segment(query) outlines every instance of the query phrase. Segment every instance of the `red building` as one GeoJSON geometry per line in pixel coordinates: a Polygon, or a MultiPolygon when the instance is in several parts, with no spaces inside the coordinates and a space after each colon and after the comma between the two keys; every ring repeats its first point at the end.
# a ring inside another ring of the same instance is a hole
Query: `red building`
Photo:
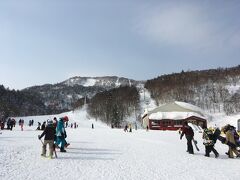
{"type": "MultiPolygon", "coordinates": [[[[148,126],[150,128],[148,129],[157,130],[177,130],[183,127],[184,122],[186,121],[195,125],[196,128],[201,127],[204,125],[207,125],[207,121],[202,110],[199,108],[190,104],[182,102],[178,102],[176,101],[173,103],[167,104],[156,108],[153,110],[148,112],[142,117],[143,121],[143,125],[144,127],[148,126]]],[[[198,129],[201,130],[201,128],[198,129]]]]}

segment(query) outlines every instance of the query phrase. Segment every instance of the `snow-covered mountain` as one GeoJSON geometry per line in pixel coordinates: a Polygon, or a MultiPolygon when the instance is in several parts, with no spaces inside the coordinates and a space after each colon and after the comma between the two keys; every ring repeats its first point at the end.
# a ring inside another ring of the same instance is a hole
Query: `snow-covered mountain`
{"type": "Polygon", "coordinates": [[[112,76],[94,77],[85,77],[75,76],[77,77],[73,77],[66,80],[59,84],[64,84],[68,86],[72,86],[79,85],[86,87],[92,86],[96,86],[106,88],[115,88],[121,86],[132,86],[132,85],[136,86],[141,83],[144,83],[141,81],[137,81],[135,80],[122,77],[112,76]]]}
{"type": "Polygon", "coordinates": [[[60,83],[54,84],[47,84],[40,86],[35,86],[24,89],[23,91],[29,94],[34,93],[39,97],[40,97],[42,102],[44,102],[45,106],[53,112],[51,113],[57,113],[72,110],[77,102],[84,99],[85,97],[92,98],[96,94],[108,90],[122,86],[131,86],[144,87],[144,81],[138,81],[122,77],[113,76],[95,77],[77,77],[73,77],[66,80],[60,83]]]}

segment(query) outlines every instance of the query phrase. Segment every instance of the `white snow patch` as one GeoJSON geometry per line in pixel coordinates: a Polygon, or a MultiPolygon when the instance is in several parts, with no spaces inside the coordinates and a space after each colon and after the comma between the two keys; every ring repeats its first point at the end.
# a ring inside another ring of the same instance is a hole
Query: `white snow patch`
{"type": "Polygon", "coordinates": [[[240,90],[240,84],[236,84],[238,85],[229,85],[225,87],[228,89],[228,90],[230,94],[234,94],[238,91],[240,90]]]}
{"type": "Polygon", "coordinates": [[[97,80],[95,79],[89,78],[90,79],[86,79],[88,80],[82,85],[86,87],[90,86],[94,86],[95,85],[97,80]]]}
{"type": "Polygon", "coordinates": [[[118,77],[116,83],[115,81],[115,86],[118,87],[122,84],[120,82],[119,84],[119,79],[118,77]]]}

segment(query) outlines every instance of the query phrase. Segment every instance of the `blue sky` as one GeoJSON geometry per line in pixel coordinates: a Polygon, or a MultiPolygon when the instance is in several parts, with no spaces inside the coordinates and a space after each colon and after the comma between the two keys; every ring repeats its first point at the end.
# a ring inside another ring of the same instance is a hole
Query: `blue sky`
{"type": "Polygon", "coordinates": [[[11,89],[22,89],[30,86],[51,83],[55,84],[73,76],[91,76],[89,77],[113,75],[140,80],[151,79],[164,74],[190,70],[198,70],[222,67],[232,67],[240,64],[240,1],[236,0],[195,0],[110,0],[0,0],[0,83],[11,89]]]}

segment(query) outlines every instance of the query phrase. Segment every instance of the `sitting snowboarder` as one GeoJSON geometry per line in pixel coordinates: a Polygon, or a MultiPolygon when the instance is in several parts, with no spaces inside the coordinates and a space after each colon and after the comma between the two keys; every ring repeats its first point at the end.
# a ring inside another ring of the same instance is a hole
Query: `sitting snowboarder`
{"type": "Polygon", "coordinates": [[[188,122],[184,122],[184,127],[183,125],[181,136],[180,134],[180,138],[181,140],[184,135],[185,135],[185,136],[187,140],[187,152],[190,154],[194,154],[192,142],[194,135],[193,129],[188,125],[188,122]]]}
{"type": "Polygon", "coordinates": [[[42,148],[42,152],[41,156],[46,157],[46,147],[48,143],[49,145],[49,157],[51,158],[53,157],[54,143],[54,139],[56,132],[56,131],[53,125],[53,121],[49,120],[47,126],[44,130],[42,134],[37,137],[40,139],[45,135],[44,140],[42,148]]]}
{"type": "Polygon", "coordinates": [[[210,157],[210,153],[212,150],[215,155],[215,158],[218,158],[219,156],[219,154],[214,147],[214,144],[217,142],[214,140],[214,136],[212,130],[208,129],[206,125],[204,125],[203,128],[204,132],[203,130],[203,137],[202,137],[204,141],[203,143],[205,146],[205,155],[206,157],[210,157]]]}

